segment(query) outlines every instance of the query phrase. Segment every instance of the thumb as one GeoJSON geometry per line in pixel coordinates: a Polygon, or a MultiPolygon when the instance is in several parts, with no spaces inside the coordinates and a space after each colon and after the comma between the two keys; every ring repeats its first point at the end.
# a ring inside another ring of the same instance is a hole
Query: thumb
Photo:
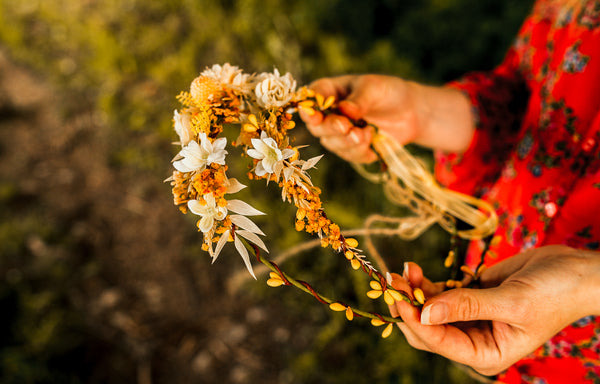
{"type": "Polygon", "coordinates": [[[377,95],[376,93],[376,87],[373,86],[374,79],[370,76],[359,76],[351,80],[350,93],[339,104],[339,109],[343,114],[351,119],[357,120],[365,117],[377,95]]]}
{"type": "Polygon", "coordinates": [[[434,325],[448,323],[481,320],[495,320],[509,323],[513,323],[515,319],[515,306],[517,302],[517,296],[511,290],[501,285],[501,287],[486,289],[455,289],[444,292],[428,300],[423,308],[421,315],[421,324],[428,325],[434,325]]]}

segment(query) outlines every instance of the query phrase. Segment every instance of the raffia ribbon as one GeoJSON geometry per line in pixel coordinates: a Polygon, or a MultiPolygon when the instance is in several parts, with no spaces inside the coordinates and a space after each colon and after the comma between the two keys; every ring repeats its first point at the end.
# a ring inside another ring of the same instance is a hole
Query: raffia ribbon
{"type": "Polygon", "coordinates": [[[415,212],[416,216],[394,219],[400,229],[399,234],[404,239],[414,239],[436,222],[450,233],[456,233],[459,237],[467,239],[478,239],[487,237],[495,232],[498,222],[498,218],[492,206],[483,200],[442,187],[437,183],[431,173],[426,170],[417,159],[410,154],[405,148],[394,139],[380,132],[375,134],[372,144],[375,149],[388,167],[388,177],[384,178],[371,174],[359,169],[360,173],[371,180],[383,182],[389,199],[396,204],[403,205],[415,212]],[[461,220],[473,228],[456,231],[456,219],[461,220]]]}

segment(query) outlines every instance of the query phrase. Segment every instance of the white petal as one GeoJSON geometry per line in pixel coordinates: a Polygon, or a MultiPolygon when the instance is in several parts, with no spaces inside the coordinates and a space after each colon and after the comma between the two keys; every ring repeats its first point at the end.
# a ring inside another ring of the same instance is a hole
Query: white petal
{"type": "Polygon", "coordinates": [[[236,235],[234,242],[236,249],[242,258],[248,270],[252,276],[256,279],[256,277],[253,271],[252,266],[250,260],[248,251],[240,239],[236,235]]]}
{"type": "Polygon", "coordinates": [[[235,232],[237,236],[238,235],[243,237],[252,243],[263,249],[264,251],[268,253],[269,252],[266,246],[262,240],[261,238],[260,238],[254,233],[244,230],[238,230],[235,232]]]}
{"type": "Polygon", "coordinates": [[[198,225],[198,228],[204,233],[205,233],[209,232],[212,228],[214,223],[214,218],[211,216],[207,215],[202,217],[198,225]]]}
{"type": "Polygon", "coordinates": [[[263,164],[262,160],[261,162],[258,163],[255,170],[255,174],[260,177],[261,177],[268,173],[267,172],[264,167],[263,164]]]}
{"type": "Polygon", "coordinates": [[[260,152],[255,149],[248,149],[247,152],[248,156],[249,156],[255,159],[262,160],[265,156],[264,154],[260,152]]]}
{"type": "Polygon", "coordinates": [[[263,143],[272,149],[278,149],[277,144],[275,140],[272,138],[268,137],[264,139],[263,138],[263,143]]]}
{"type": "Polygon", "coordinates": [[[238,192],[245,188],[246,188],[246,186],[242,184],[235,178],[229,178],[227,184],[227,193],[233,194],[238,192]]]}
{"type": "Polygon", "coordinates": [[[282,157],[283,159],[287,159],[291,157],[295,154],[295,151],[291,149],[287,148],[282,150],[282,157]]]}
{"type": "Polygon", "coordinates": [[[275,158],[271,157],[267,157],[261,161],[260,165],[262,165],[262,166],[266,172],[267,173],[272,173],[274,172],[274,168],[275,164],[279,161],[275,158]]]}
{"type": "Polygon", "coordinates": [[[230,230],[228,230],[222,234],[216,246],[215,251],[213,257],[213,262],[216,260],[224,246],[226,244],[230,234],[230,230]]]}
{"type": "Polygon", "coordinates": [[[227,138],[221,137],[223,138],[216,139],[213,143],[213,151],[222,150],[226,147],[227,142],[227,138]]]}
{"type": "Polygon", "coordinates": [[[209,207],[215,207],[216,203],[214,196],[213,197],[212,193],[206,193],[208,194],[204,194],[203,197],[206,202],[206,206],[209,207]]]}
{"type": "Polygon", "coordinates": [[[257,234],[263,235],[264,236],[265,235],[261,230],[256,224],[246,217],[242,215],[230,215],[231,222],[237,226],[241,228],[257,234]]]}
{"type": "Polygon", "coordinates": [[[192,172],[196,170],[203,170],[204,167],[199,163],[190,162],[190,161],[184,158],[184,159],[172,162],[175,169],[181,172],[192,172]]]}
{"type": "Polygon", "coordinates": [[[210,153],[208,156],[206,161],[207,165],[210,164],[214,163],[222,165],[225,165],[225,157],[228,152],[224,150],[218,150],[220,151],[210,153]]]}
{"type": "Polygon", "coordinates": [[[204,203],[203,205],[199,200],[189,200],[187,203],[188,207],[192,213],[202,216],[206,214],[207,212],[207,207],[204,203]]]}
{"type": "Polygon", "coordinates": [[[253,139],[251,139],[254,148],[265,156],[272,150],[266,143],[261,140],[253,139]]]}
{"type": "Polygon", "coordinates": [[[227,208],[233,212],[243,215],[247,216],[260,215],[264,215],[266,214],[254,208],[247,203],[243,201],[233,199],[235,200],[229,200],[227,204],[227,208]]]}
{"type": "Polygon", "coordinates": [[[302,170],[307,170],[314,167],[319,160],[324,156],[322,155],[318,156],[317,156],[310,159],[305,162],[302,167],[302,170]]]}

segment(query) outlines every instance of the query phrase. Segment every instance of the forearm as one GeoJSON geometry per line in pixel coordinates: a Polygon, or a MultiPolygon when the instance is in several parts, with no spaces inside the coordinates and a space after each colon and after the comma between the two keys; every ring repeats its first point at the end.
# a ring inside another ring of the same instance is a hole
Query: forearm
{"type": "Polygon", "coordinates": [[[469,147],[474,133],[475,127],[471,104],[468,98],[461,92],[452,88],[436,87],[410,82],[408,85],[415,97],[416,102],[417,118],[420,128],[414,142],[433,149],[445,151],[462,153],[469,147]]]}
{"type": "Polygon", "coordinates": [[[580,250],[582,251],[578,251],[582,262],[578,271],[582,276],[580,280],[579,288],[577,292],[578,300],[583,311],[582,316],[592,315],[596,315],[600,316],[600,252],[594,251],[580,250]]]}

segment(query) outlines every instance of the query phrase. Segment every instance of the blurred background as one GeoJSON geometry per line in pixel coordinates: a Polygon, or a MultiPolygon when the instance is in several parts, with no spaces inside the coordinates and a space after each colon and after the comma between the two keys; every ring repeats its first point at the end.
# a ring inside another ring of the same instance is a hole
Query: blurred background
{"type": "MultiPolygon", "coordinates": [[[[170,175],[176,137],[170,124],[178,95],[204,67],[227,62],[252,72],[279,70],[292,73],[301,85],[322,76],[368,72],[392,74],[438,85],[470,70],[489,70],[500,61],[533,1],[529,0],[220,0],[37,0],[0,0],[0,312],[0,383],[474,383],[467,373],[447,360],[411,349],[397,330],[386,340],[365,320],[347,321],[342,313],[334,313],[309,296],[293,288],[269,288],[261,274],[258,282],[248,278],[239,255],[226,251],[214,265],[200,248],[201,240],[193,218],[182,215],[173,204],[169,184],[162,181],[170,175]]],[[[312,178],[321,187],[328,214],[345,229],[359,228],[370,214],[400,215],[404,213],[386,202],[380,187],[369,183],[332,154],[326,154],[312,178]]],[[[282,264],[285,270],[310,282],[325,294],[374,310],[365,295],[368,285],[365,277],[352,271],[341,256],[312,248],[282,264]]],[[[293,208],[283,204],[275,187],[259,184],[242,191],[239,196],[269,214],[257,221],[266,233],[273,257],[311,239],[293,229],[293,208]]],[[[435,227],[410,244],[395,238],[377,238],[375,242],[392,269],[400,271],[405,260],[418,260],[434,280],[447,278],[441,265],[450,245],[447,234],[435,227]]],[[[297,143],[310,144],[303,158],[326,151],[299,126],[294,132],[297,143]]],[[[427,162],[429,153],[413,148],[427,162]]]]}

